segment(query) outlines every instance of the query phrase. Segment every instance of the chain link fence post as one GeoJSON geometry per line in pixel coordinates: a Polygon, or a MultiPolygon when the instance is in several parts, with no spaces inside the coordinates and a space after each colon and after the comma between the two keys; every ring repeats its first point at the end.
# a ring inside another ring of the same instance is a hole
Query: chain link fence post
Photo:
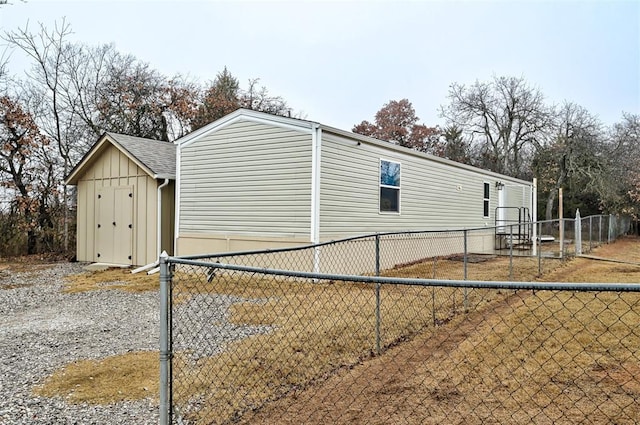
{"type": "MultiPolygon", "coordinates": [[[[468,230],[464,229],[463,232],[463,243],[464,247],[463,262],[464,264],[463,269],[463,279],[467,281],[468,273],[468,234],[468,230]]],[[[468,310],[468,289],[466,286],[463,290],[463,301],[464,311],[467,312],[468,310]]]]}
{"type": "Polygon", "coordinates": [[[171,284],[171,279],[167,252],[163,251],[159,258],[160,272],[160,377],[159,400],[159,425],[169,425],[171,420],[170,383],[170,359],[171,355],[170,351],[169,336],[170,323],[169,319],[170,315],[169,310],[169,288],[171,284]]]}
{"type": "Polygon", "coordinates": [[[602,215],[599,216],[599,220],[598,233],[599,233],[598,238],[598,243],[599,245],[602,244],[602,215]]]}
{"type": "MultiPolygon", "coordinates": [[[[432,316],[433,326],[435,327],[437,323],[436,320],[436,295],[435,286],[432,286],[431,290],[432,312],[432,316]]],[[[437,256],[433,257],[432,273],[432,277],[435,281],[436,277],[437,257],[437,256]]],[[[455,312],[455,295],[454,293],[453,300],[453,308],[455,312]]]]}
{"type": "Polygon", "coordinates": [[[614,221],[614,217],[611,213],[609,216],[609,223],[607,235],[607,243],[611,243],[612,239],[612,235],[614,232],[615,223],[614,221]]]}
{"type": "Polygon", "coordinates": [[[564,221],[563,217],[559,217],[559,238],[560,248],[559,252],[561,261],[562,259],[563,261],[565,257],[564,228],[564,221]]]}
{"type": "Polygon", "coordinates": [[[575,255],[577,256],[582,255],[582,221],[579,210],[577,208],[574,224],[575,255]]]}
{"type": "Polygon", "coordinates": [[[538,270],[538,276],[542,276],[542,232],[541,234],[542,228],[542,223],[539,223],[535,225],[539,226],[538,227],[537,240],[533,243],[537,243],[538,249],[537,248],[538,270]]]}
{"type": "Polygon", "coordinates": [[[510,228],[510,234],[509,255],[509,280],[513,280],[513,250],[514,240],[513,229],[513,225],[511,225],[510,228]]]}
{"type": "Polygon", "coordinates": [[[313,272],[316,273],[320,273],[320,257],[321,251],[320,253],[321,248],[317,246],[313,248],[313,272]]]}
{"type": "Polygon", "coordinates": [[[593,249],[593,245],[592,243],[593,237],[592,238],[593,227],[593,217],[591,214],[589,217],[589,251],[590,253],[593,249]]]}
{"type": "MultiPolygon", "coordinates": [[[[381,320],[381,307],[380,290],[381,284],[377,281],[375,285],[376,309],[376,321],[375,328],[376,350],[377,355],[380,355],[381,351],[381,338],[380,334],[381,320]]],[[[376,233],[375,238],[375,260],[376,276],[380,276],[380,235],[376,233]]]]}

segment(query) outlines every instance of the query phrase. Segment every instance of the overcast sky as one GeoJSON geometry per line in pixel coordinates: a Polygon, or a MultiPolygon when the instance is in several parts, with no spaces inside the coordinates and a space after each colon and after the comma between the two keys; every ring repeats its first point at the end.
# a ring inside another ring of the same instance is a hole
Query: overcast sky
{"type": "MultiPolygon", "coordinates": [[[[428,125],[443,124],[437,109],[447,101],[448,86],[454,82],[466,84],[491,79],[493,75],[525,77],[529,83],[540,88],[550,104],[567,100],[581,104],[609,125],[619,120],[623,111],[640,114],[640,1],[408,1],[404,2],[388,1],[258,1],[64,1],[8,0],[13,4],[0,6],[0,26],[4,31],[28,25],[35,31],[39,21],[50,28],[65,16],[72,27],[75,39],[90,44],[114,43],[118,50],[135,55],[166,75],[185,74],[206,83],[226,66],[245,88],[248,78],[260,78],[272,95],[281,95],[296,112],[302,112],[308,119],[347,130],[364,119],[373,120],[374,113],[390,100],[410,99],[421,121],[428,125]]],[[[15,54],[12,58],[14,73],[23,65],[15,54]]]]}

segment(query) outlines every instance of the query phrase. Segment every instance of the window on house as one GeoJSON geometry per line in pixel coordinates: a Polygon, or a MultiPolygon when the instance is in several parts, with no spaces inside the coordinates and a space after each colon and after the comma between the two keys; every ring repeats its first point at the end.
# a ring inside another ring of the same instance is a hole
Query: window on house
{"type": "Polygon", "coordinates": [[[486,182],[484,184],[483,206],[483,217],[487,218],[488,216],[489,218],[490,204],[490,184],[486,182]]]}
{"type": "Polygon", "coordinates": [[[382,160],[380,162],[380,185],[379,208],[380,212],[391,212],[400,213],[400,163],[382,160]]]}

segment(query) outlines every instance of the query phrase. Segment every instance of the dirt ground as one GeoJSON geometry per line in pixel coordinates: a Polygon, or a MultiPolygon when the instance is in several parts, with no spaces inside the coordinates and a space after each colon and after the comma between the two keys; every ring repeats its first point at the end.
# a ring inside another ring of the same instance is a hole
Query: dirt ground
{"type": "MultiPolygon", "coordinates": [[[[640,294],[624,294],[619,296],[626,311],[616,311],[617,296],[602,310],[595,310],[593,294],[570,296],[566,299],[554,294],[548,296],[540,292],[522,291],[511,294],[492,306],[489,314],[485,311],[472,312],[457,323],[450,323],[439,332],[398,345],[382,355],[350,369],[340,371],[322,383],[293,393],[242,419],[242,423],[281,424],[377,424],[400,423],[412,424],[561,423],[608,423],[631,424],[640,421],[640,380],[640,342],[633,326],[616,331],[610,330],[622,323],[636,323],[640,294]],[[607,322],[605,318],[594,320],[590,317],[610,313],[618,315],[602,334],[589,333],[589,329],[607,322]],[[568,310],[567,321],[552,329],[552,316],[562,316],[562,309],[568,310]],[[548,330],[550,343],[537,341],[537,329],[548,330]],[[518,340],[518,330],[533,319],[524,338],[518,340]],[[578,323],[579,329],[573,328],[572,319],[588,312],[578,323]],[[510,353],[502,357],[500,345],[510,345],[510,353]],[[618,345],[624,346],[624,353],[610,353],[618,345]],[[575,301],[582,303],[574,308],[575,301]]],[[[567,263],[541,280],[548,281],[605,282],[640,282],[640,239],[627,238],[595,250],[591,255],[620,261],[614,262],[580,258],[567,263]]]]}

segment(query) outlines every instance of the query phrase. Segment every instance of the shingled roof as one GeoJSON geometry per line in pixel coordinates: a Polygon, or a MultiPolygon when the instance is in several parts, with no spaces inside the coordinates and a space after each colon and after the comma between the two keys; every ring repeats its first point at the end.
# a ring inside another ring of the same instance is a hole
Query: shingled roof
{"type": "Polygon", "coordinates": [[[173,143],[108,132],[103,134],[82,159],[69,174],[65,180],[67,184],[76,184],[84,168],[98,157],[98,153],[104,149],[107,143],[114,145],[128,156],[149,174],[153,179],[171,179],[175,180],[176,174],[176,147],[173,143]]]}
{"type": "Polygon", "coordinates": [[[148,168],[158,178],[166,178],[175,179],[176,169],[176,145],[169,142],[162,142],[150,139],[143,138],[115,133],[106,133],[131,155],[136,158],[148,168]]]}

